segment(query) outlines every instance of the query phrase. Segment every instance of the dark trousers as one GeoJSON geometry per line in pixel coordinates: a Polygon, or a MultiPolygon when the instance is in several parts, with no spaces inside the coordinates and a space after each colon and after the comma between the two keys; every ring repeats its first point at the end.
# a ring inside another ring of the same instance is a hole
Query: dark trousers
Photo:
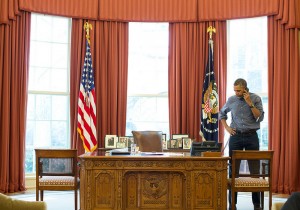
{"type": "MultiPolygon", "coordinates": [[[[259,141],[257,133],[254,133],[250,134],[237,134],[229,137],[229,155],[231,158],[232,154],[232,150],[259,150],[259,141]]],[[[259,161],[248,161],[248,162],[250,173],[256,173],[259,169],[259,161]]],[[[253,192],[252,195],[252,201],[254,205],[260,205],[260,193],[258,192],[253,192]]],[[[232,172],[231,164],[232,164],[230,159],[229,173],[229,177],[231,178],[232,172]]],[[[231,206],[231,192],[229,189],[229,206],[231,206]]],[[[235,193],[235,202],[237,202],[237,193],[235,193]]],[[[239,164],[241,163],[238,163],[237,172],[239,169],[239,164]]]]}

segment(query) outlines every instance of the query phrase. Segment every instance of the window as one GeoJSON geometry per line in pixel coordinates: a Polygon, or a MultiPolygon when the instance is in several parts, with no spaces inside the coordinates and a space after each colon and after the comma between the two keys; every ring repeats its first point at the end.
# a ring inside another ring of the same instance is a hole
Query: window
{"type": "Polygon", "coordinates": [[[69,75],[70,51],[70,39],[71,19],[67,18],[51,16],[36,14],[32,14],[31,19],[30,61],[29,66],[29,79],[27,113],[26,145],[25,173],[35,173],[35,161],[34,148],[40,147],[47,148],[66,148],[70,147],[69,126],[69,75]]]}
{"type": "MultiPolygon", "coordinates": [[[[260,149],[264,150],[268,149],[268,85],[267,46],[267,17],[261,17],[257,18],[253,18],[227,21],[228,41],[228,57],[227,96],[230,96],[234,94],[233,89],[233,83],[238,78],[243,78],[247,81],[250,92],[256,93],[262,97],[263,105],[265,113],[263,122],[261,123],[261,127],[258,132],[260,140],[260,149]]],[[[228,135],[225,139],[226,142],[229,137],[228,135]]]]}
{"type": "Polygon", "coordinates": [[[168,86],[168,23],[129,23],[129,46],[128,87],[127,110],[126,135],[131,136],[131,130],[158,130],[169,135],[168,86]]]}

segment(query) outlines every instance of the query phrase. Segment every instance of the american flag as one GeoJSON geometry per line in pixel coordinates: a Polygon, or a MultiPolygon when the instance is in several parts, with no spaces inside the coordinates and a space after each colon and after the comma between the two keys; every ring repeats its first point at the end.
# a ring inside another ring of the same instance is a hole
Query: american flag
{"type": "Polygon", "coordinates": [[[80,85],[78,105],[78,117],[77,130],[83,142],[83,145],[86,151],[86,152],[90,152],[94,151],[97,147],[97,143],[96,120],[96,97],[95,92],[94,73],[92,65],[92,60],[89,42],[86,40],[86,51],[83,70],[80,85]]]}

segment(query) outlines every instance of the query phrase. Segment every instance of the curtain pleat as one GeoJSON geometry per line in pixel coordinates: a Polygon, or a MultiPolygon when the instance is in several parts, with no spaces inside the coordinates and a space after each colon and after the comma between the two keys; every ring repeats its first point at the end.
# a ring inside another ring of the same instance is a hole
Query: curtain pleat
{"type": "MultiPolygon", "coordinates": [[[[128,55],[128,23],[124,23],[100,21],[89,21],[93,26],[93,30],[89,32],[91,33],[91,49],[93,61],[93,66],[95,74],[95,87],[97,98],[97,127],[98,147],[104,147],[104,139],[106,134],[116,134],[119,136],[125,136],[126,122],[127,90],[128,55]]],[[[79,152],[83,153],[82,142],[78,135],[76,130],[77,126],[77,108],[79,85],[83,63],[85,44],[85,34],[83,30],[84,21],[80,20],[73,20],[72,25],[72,42],[71,63],[71,113],[72,147],[82,148],[79,152]]]]}
{"type": "Polygon", "coordinates": [[[138,0],[99,0],[99,20],[115,20],[122,21],[159,22],[193,22],[197,21],[197,0],[142,0],[144,1],[138,0]]]}
{"type": "Polygon", "coordinates": [[[28,75],[29,55],[30,19],[30,14],[24,12],[14,20],[12,20],[6,25],[0,25],[0,41],[1,45],[0,68],[0,92],[1,96],[0,103],[0,168],[0,192],[4,193],[21,191],[25,191],[25,143],[27,103],[28,75]]]}
{"type": "Polygon", "coordinates": [[[300,71],[299,34],[299,29],[292,29],[286,30],[283,24],[274,17],[268,17],[268,60],[269,72],[268,77],[269,85],[269,148],[275,151],[274,156],[273,177],[273,192],[290,194],[291,192],[300,191],[300,179],[297,168],[299,167],[300,163],[300,131],[300,109],[299,105],[300,97],[300,86],[299,82],[300,78],[299,69],[300,71]]]}
{"type": "Polygon", "coordinates": [[[276,20],[280,20],[281,24],[286,24],[285,27],[288,28],[300,28],[300,1],[298,0],[279,0],[279,11],[276,16],[276,20]]]}
{"type": "Polygon", "coordinates": [[[231,19],[245,18],[271,15],[278,14],[278,5],[279,7],[278,0],[271,0],[273,1],[267,0],[198,0],[198,21],[226,20],[231,19]]]}
{"type": "MultiPolygon", "coordinates": [[[[226,61],[223,60],[224,54],[226,54],[226,22],[208,23],[210,22],[203,22],[201,23],[174,23],[170,24],[169,59],[169,112],[170,134],[187,133],[191,136],[190,137],[199,141],[200,119],[202,91],[205,71],[208,55],[208,36],[206,32],[207,27],[211,25],[217,29],[216,39],[220,42],[214,46],[214,58],[222,58],[222,60],[214,59],[216,78],[217,82],[220,82],[222,88],[226,86],[226,79],[219,79],[219,75],[226,76],[226,61]]],[[[222,93],[222,103],[224,104],[226,96],[222,93]]]]}
{"type": "Polygon", "coordinates": [[[22,10],[39,13],[63,16],[75,18],[88,19],[92,19],[96,20],[98,16],[98,1],[100,0],[41,0],[18,0],[20,9],[22,10]]]}

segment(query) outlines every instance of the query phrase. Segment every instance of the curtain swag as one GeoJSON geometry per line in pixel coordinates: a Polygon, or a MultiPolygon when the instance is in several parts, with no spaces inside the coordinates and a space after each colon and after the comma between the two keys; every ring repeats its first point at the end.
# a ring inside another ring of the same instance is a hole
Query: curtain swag
{"type": "Polygon", "coordinates": [[[14,19],[17,14],[21,11],[25,11],[83,19],[112,21],[129,22],[191,22],[216,21],[241,18],[246,18],[262,16],[271,16],[275,15],[277,20],[281,20],[281,23],[286,25],[286,28],[300,28],[300,0],[146,0],[142,1],[138,0],[58,0],[0,0],[0,6],[1,10],[0,17],[0,24],[8,24],[10,19],[14,19]]]}

